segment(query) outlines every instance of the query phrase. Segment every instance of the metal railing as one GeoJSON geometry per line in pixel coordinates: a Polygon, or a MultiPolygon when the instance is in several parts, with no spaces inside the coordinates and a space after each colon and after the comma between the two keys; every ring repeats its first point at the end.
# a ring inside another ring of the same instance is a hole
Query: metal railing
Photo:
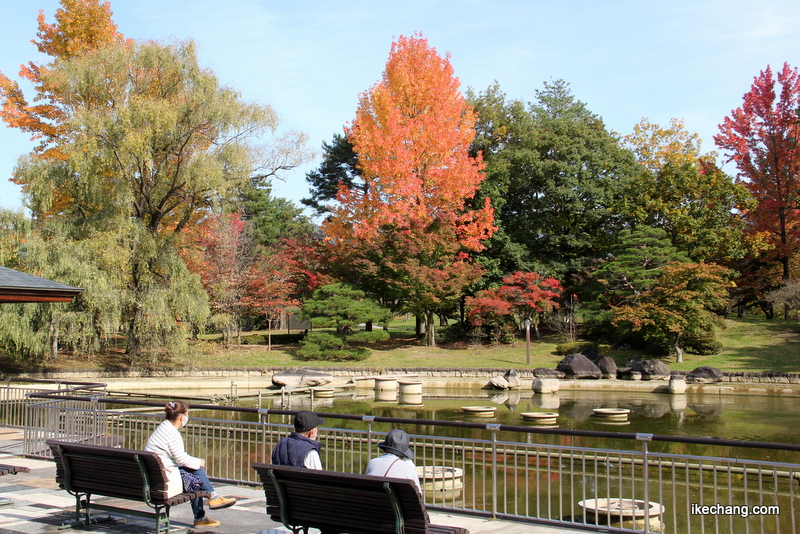
{"type": "MultiPolygon", "coordinates": [[[[364,473],[368,460],[381,452],[377,447],[389,428],[399,426],[426,430],[410,435],[417,465],[421,470],[426,502],[430,508],[618,532],[721,533],[799,533],[797,516],[800,511],[800,446],[772,443],[559,429],[538,429],[506,425],[320,413],[328,425],[321,430],[322,459],[326,469],[351,473],[364,473]],[[719,456],[687,454],[683,450],[698,445],[719,447],[719,456]],[[456,428],[463,436],[451,436],[456,428]]],[[[163,418],[163,405],[145,401],[77,395],[62,391],[30,394],[25,431],[25,455],[49,458],[48,439],[79,441],[140,449],[163,418]]],[[[251,463],[268,460],[277,441],[288,434],[294,410],[192,405],[192,422],[184,431],[188,453],[206,459],[208,473],[215,479],[244,484],[259,484],[251,463]],[[198,410],[210,416],[196,417],[198,410]]]]}
{"type": "Polygon", "coordinates": [[[26,407],[29,393],[42,393],[54,395],[73,393],[77,391],[105,390],[106,384],[90,382],[76,382],[45,379],[18,379],[4,378],[0,383],[0,426],[15,428],[24,428],[26,424],[26,407]],[[50,387],[38,387],[34,384],[46,385],[50,387]]]}

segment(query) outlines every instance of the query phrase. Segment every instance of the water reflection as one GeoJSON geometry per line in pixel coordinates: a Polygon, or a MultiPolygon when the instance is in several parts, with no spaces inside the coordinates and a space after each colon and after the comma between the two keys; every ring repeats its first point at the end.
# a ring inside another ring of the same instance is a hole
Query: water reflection
{"type": "MultiPolygon", "coordinates": [[[[307,409],[337,413],[454,421],[475,421],[463,413],[463,406],[490,405],[497,406],[496,415],[486,422],[521,426],[528,425],[520,414],[524,412],[545,411],[558,411],[560,428],[703,437],[800,444],[800,435],[796,431],[800,398],[776,395],[723,395],[692,392],[678,395],[651,393],[612,391],[563,390],[549,394],[534,394],[529,390],[492,391],[475,388],[424,388],[421,394],[398,394],[396,389],[376,391],[370,388],[337,389],[335,398],[310,398],[308,394],[296,393],[284,396],[263,396],[260,401],[263,408],[307,409]],[[593,414],[593,409],[600,408],[630,408],[629,425],[615,427],[601,424],[593,414]]],[[[240,406],[258,406],[257,398],[242,398],[236,403],[240,406]]],[[[186,391],[187,396],[198,393],[186,391]]]]}

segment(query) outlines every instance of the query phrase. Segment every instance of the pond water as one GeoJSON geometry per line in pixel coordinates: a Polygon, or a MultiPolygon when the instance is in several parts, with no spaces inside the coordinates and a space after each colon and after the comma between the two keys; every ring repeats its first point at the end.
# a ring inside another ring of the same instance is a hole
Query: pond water
{"type": "MultiPolygon", "coordinates": [[[[557,428],[566,429],[686,436],[800,444],[800,396],[772,395],[726,395],[692,392],[681,395],[621,391],[563,390],[551,395],[535,395],[529,390],[496,391],[477,388],[424,388],[422,396],[395,395],[394,400],[384,401],[370,388],[357,388],[336,393],[335,398],[317,398],[312,400],[308,394],[296,394],[286,397],[262,396],[261,408],[309,409],[327,413],[358,414],[413,419],[481,422],[528,426],[535,432],[538,423],[525,420],[521,413],[545,411],[558,413],[557,428]],[[593,415],[594,408],[617,408],[630,410],[627,423],[610,423],[593,415]],[[465,412],[463,408],[470,406],[491,406],[497,409],[493,417],[479,417],[465,412]]],[[[239,406],[258,406],[257,397],[242,397],[235,403],[239,406]]],[[[181,390],[185,396],[209,396],[208,390],[181,390]]],[[[457,434],[459,429],[449,429],[457,434]]]]}

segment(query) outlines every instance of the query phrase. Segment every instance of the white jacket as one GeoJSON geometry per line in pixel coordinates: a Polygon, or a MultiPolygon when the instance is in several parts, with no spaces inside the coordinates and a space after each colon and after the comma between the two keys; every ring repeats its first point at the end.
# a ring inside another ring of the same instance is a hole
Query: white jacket
{"type": "Polygon", "coordinates": [[[148,439],[145,450],[154,452],[159,455],[168,475],[167,493],[169,497],[176,495],[184,491],[182,479],[178,467],[183,466],[193,470],[201,468],[200,459],[187,454],[184,445],[181,434],[169,420],[164,420],[148,439]]]}

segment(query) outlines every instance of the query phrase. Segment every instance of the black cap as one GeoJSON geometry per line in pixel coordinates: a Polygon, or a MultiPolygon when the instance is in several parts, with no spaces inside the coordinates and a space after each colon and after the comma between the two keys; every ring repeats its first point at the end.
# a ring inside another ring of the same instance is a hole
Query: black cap
{"type": "Polygon", "coordinates": [[[384,442],[378,444],[378,447],[387,452],[394,454],[399,457],[413,459],[415,454],[409,448],[409,436],[405,431],[398,429],[394,429],[388,433],[384,442]]]}
{"type": "Polygon", "coordinates": [[[315,413],[308,411],[301,411],[296,414],[294,424],[296,432],[306,432],[325,423],[324,420],[316,415],[315,413]]]}

